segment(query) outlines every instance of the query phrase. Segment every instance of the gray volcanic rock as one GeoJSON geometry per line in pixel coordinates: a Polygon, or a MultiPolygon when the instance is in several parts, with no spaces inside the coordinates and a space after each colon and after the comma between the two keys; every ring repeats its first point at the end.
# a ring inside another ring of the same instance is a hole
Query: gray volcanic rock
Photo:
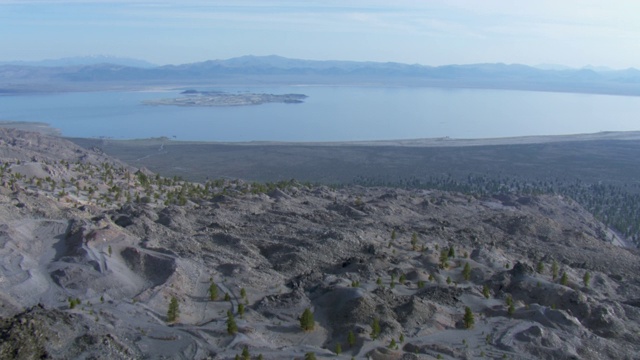
{"type": "Polygon", "coordinates": [[[342,345],[342,356],[409,359],[470,358],[634,359],[640,351],[640,258],[637,250],[618,247],[602,238],[603,225],[573,201],[553,195],[522,196],[513,194],[488,199],[438,191],[374,188],[333,188],[306,186],[293,181],[266,186],[227,180],[195,184],[137,171],[98,152],[80,148],[61,139],[14,130],[0,130],[0,336],[1,358],[234,358],[246,346],[254,357],[262,353],[266,359],[297,358],[310,351],[321,357],[334,357],[337,344],[342,345]],[[314,313],[314,330],[302,331],[299,317],[307,307],[314,313]],[[169,322],[168,305],[174,297],[179,306],[178,319],[169,322]],[[474,325],[467,329],[463,320],[467,306],[474,315],[474,325]],[[228,312],[233,313],[238,332],[228,331],[228,312]],[[374,319],[380,324],[380,333],[372,337],[374,319]],[[559,268],[557,278],[550,272],[554,261],[559,268]],[[456,255],[441,260],[451,247],[456,255]],[[218,291],[212,300],[210,290],[214,283],[218,291]],[[471,270],[468,278],[462,271],[467,263],[471,270]],[[544,271],[537,273],[537,264],[542,262],[544,271]],[[347,343],[350,332],[355,343],[351,346],[347,343]],[[388,349],[393,339],[399,349],[388,349]],[[410,244],[415,232],[418,246],[410,244]]]}

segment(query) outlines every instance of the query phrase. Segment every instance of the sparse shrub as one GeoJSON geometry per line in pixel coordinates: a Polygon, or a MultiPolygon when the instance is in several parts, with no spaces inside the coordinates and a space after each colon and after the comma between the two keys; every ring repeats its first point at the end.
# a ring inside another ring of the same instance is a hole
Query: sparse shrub
{"type": "Polygon", "coordinates": [[[316,357],[314,352],[307,352],[305,355],[304,359],[307,360],[316,360],[316,357]]]}
{"type": "Polygon", "coordinates": [[[391,239],[392,241],[396,240],[397,236],[395,229],[393,229],[391,235],[391,239]]]}
{"type": "Polygon", "coordinates": [[[412,235],[411,242],[412,247],[413,251],[416,251],[417,247],[417,233],[414,232],[412,235]]]}
{"type": "Polygon", "coordinates": [[[405,274],[401,274],[399,278],[399,282],[400,284],[404,284],[406,282],[406,278],[405,274]]]}
{"type": "Polygon", "coordinates": [[[558,276],[558,271],[559,271],[557,262],[554,260],[552,264],[552,279],[555,280],[558,276]]]}
{"type": "Polygon", "coordinates": [[[70,297],[68,299],[69,307],[70,309],[74,309],[76,306],[81,304],[81,302],[79,298],[76,298],[74,299],[70,297]]]}
{"type": "Polygon", "coordinates": [[[537,265],[537,270],[536,268],[537,273],[542,274],[544,273],[544,265],[542,261],[539,261],[537,265]]]}
{"type": "Polygon", "coordinates": [[[420,279],[417,283],[418,290],[419,289],[421,289],[425,287],[425,282],[421,280],[420,279]]]}

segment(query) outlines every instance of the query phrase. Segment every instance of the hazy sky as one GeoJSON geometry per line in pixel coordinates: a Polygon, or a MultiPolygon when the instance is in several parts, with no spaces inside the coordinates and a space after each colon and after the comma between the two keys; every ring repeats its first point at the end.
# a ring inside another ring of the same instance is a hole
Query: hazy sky
{"type": "Polygon", "coordinates": [[[270,1],[248,0],[226,1],[204,0],[117,0],[113,1],[47,0],[0,0],[0,61],[41,59],[100,54],[144,59],[158,64],[195,62],[210,59],[221,59],[250,54],[259,55],[276,54],[292,58],[319,59],[389,61],[435,65],[458,63],[500,62],[529,64],[552,63],[579,67],[589,64],[617,68],[640,67],[640,1],[546,0],[523,1],[509,0],[383,0],[312,0],[270,1]]]}

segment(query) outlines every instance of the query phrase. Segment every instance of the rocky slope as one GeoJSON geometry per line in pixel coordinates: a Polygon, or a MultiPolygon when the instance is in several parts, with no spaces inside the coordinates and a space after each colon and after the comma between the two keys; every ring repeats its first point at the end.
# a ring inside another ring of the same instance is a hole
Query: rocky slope
{"type": "Polygon", "coordinates": [[[619,238],[572,200],[550,195],[527,197],[511,194],[486,199],[438,191],[354,187],[339,189],[305,186],[294,181],[269,185],[220,180],[197,184],[163,178],[110,159],[98,151],[83,149],[58,138],[15,130],[0,129],[0,265],[0,358],[209,358],[232,359],[246,348],[255,359],[303,358],[310,351],[320,358],[429,359],[433,358],[592,359],[634,359],[640,351],[640,260],[637,250],[617,246],[619,238]],[[307,307],[314,313],[315,325],[312,331],[301,331],[300,316],[307,307]],[[168,321],[170,299],[178,299],[178,320],[168,321]],[[237,332],[228,330],[229,311],[235,317],[237,332]],[[466,307],[474,317],[473,327],[463,321],[466,307]],[[210,298],[211,283],[219,288],[215,301],[210,298]]]}

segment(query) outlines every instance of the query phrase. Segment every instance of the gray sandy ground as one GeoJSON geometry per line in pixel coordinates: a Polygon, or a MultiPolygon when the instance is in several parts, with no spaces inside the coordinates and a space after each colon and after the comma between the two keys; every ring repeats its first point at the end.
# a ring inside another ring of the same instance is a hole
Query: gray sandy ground
{"type": "Polygon", "coordinates": [[[640,263],[637,250],[620,247],[621,239],[571,199],[548,195],[532,196],[477,197],[439,191],[352,187],[336,189],[290,182],[287,186],[260,191],[241,181],[221,181],[205,196],[184,182],[159,182],[148,170],[139,171],[96,150],[86,150],[60,138],[0,128],[0,155],[4,169],[0,189],[0,337],[0,357],[7,358],[208,358],[233,359],[246,345],[254,358],[261,353],[266,359],[301,358],[310,351],[322,358],[429,359],[473,359],[478,358],[549,359],[634,359],[640,351],[640,263]],[[314,331],[301,331],[299,318],[305,308],[313,309],[316,323],[314,331]],[[170,297],[178,298],[180,315],[175,323],[166,322],[170,297]],[[170,192],[189,188],[184,204],[165,204],[170,192]],[[228,335],[226,323],[228,309],[235,313],[239,333],[228,335]],[[476,325],[466,330],[462,321],[465,307],[472,308],[476,325]],[[564,286],[550,273],[554,261],[569,280],[564,286]],[[221,297],[211,302],[207,291],[212,281],[219,286],[221,297]],[[456,254],[440,266],[441,251],[453,247],[456,254]],[[372,320],[379,319],[382,333],[375,339],[371,336],[372,320]],[[357,343],[351,348],[346,342],[348,333],[353,330],[357,343]],[[509,315],[505,301],[510,296],[514,301],[514,313],[509,315]],[[466,262],[472,267],[468,281],[461,272],[466,262]],[[247,306],[243,317],[237,312],[239,302],[247,306]],[[399,344],[396,350],[387,348],[393,338],[399,344]],[[588,285],[582,282],[586,271],[592,276],[588,285]],[[334,351],[339,342],[344,352],[338,357],[334,351]],[[68,298],[81,300],[72,310],[68,298]],[[414,232],[418,240],[415,249],[410,242],[414,232]],[[132,194],[132,201],[113,188],[132,194]],[[538,263],[545,265],[542,273],[535,272],[538,263]],[[490,290],[488,299],[482,293],[484,285],[490,290]],[[224,293],[230,294],[230,302],[220,299],[224,293]]]}

